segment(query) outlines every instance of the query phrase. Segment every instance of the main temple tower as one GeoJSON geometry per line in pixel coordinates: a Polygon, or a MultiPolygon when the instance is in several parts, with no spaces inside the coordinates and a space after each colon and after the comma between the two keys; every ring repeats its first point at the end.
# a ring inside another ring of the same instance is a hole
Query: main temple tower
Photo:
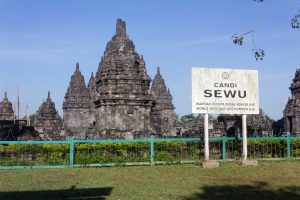
{"type": "Polygon", "coordinates": [[[131,41],[126,33],[126,27],[125,22],[118,18],[116,28],[116,33],[108,43],[106,49],[98,67],[98,70],[96,76],[96,88],[98,94],[95,101],[96,113],[96,130],[99,131],[121,132],[144,133],[150,130],[150,114],[151,110],[154,105],[154,102],[149,92],[149,88],[151,79],[147,73],[143,57],[138,54],[135,49],[134,43],[131,41]]]}

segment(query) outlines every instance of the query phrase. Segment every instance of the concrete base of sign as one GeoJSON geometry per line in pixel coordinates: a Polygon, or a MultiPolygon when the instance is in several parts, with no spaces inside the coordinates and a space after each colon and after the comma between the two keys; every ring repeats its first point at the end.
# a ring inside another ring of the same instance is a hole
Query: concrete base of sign
{"type": "Polygon", "coordinates": [[[256,160],[243,160],[235,162],[240,165],[247,166],[258,166],[258,161],[256,160]]]}
{"type": "Polygon", "coordinates": [[[202,163],[202,167],[205,168],[210,168],[208,169],[214,168],[218,168],[219,166],[219,162],[217,161],[210,160],[208,161],[203,161],[202,163]]]}

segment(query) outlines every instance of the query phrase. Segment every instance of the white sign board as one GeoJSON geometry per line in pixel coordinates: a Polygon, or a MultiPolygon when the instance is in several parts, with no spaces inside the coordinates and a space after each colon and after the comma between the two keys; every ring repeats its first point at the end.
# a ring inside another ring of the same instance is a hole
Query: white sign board
{"type": "Polygon", "coordinates": [[[258,80],[258,70],[246,70],[226,69],[204,68],[192,68],[192,112],[195,113],[209,114],[213,113],[220,114],[259,114],[259,103],[258,80]]]}

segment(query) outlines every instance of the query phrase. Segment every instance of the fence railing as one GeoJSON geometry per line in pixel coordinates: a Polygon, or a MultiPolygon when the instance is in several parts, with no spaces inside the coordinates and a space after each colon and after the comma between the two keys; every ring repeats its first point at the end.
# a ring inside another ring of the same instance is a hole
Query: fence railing
{"type": "MultiPolygon", "coordinates": [[[[0,141],[0,168],[56,168],[71,167],[94,166],[142,165],[152,165],[166,163],[193,163],[202,161],[204,158],[204,143],[203,138],[156,138],[152,135],[151,138],[144,139],[124,140],[75,140],[72,138],[67,141],[0,141]]],[[[291,137],[286,137],[248,138],[248,155],[249,159],[265,160],[288,159],[296,159],[300,158],[300,137],[291,137]]],[[[210,138],[209,144],[210,146],[210,159],[223,161],[238,160],[242,158],[242,138],[226,137],[210,138]]]]}

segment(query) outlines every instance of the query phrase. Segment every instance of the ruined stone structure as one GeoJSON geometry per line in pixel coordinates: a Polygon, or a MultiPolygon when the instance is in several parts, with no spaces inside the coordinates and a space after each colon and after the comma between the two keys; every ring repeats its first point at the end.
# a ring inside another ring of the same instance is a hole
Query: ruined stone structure
{"type": "Polygon", "coordinates": [[[64,118],[64,128],[67,134],[76,136],[83,139],[84,135],[89,132],[93,131],[94,123],[95,119],[93,109],[92,111],[93,105],[92,99],[94,99],[93,95],[95,95],[95,84],[94,77],[92,76],[89,83],[89,88],[86,87],[83,75],[81,74],[78,62],[76,65],[76,69],[73,75],[72,75],[70,83],[67,91],[65,95],[65,99],[63,104],[64,118]]]}
{"type": "Polygon", "coordinates": [[[266,115],[265,114],[262,109],[259,109],[259,114],[249,115],[247,115],[247,122],[248,130],[248,134],[254,136],[272,136],[273,134],[273,126],[275,122],[275,121],[271,119],[266,115]]]}
{"type": "Polygon", "coordinates": [[[61,139],[61,130],[62,126],[60,120],[57,110],[56,110],[54,102],[53,103],[50,96],[50,92],[48,92],[48,96],[47,100],[43,102],[36,113],[34,124],[35,129],[39,134],[42,139],[47,138],[57,139],[61,139]]]}
{"type": "Polygon", "coordinates": [[[7,92],[4,93],[4,97],[3,99],[0,103],[0,120],[14,120],[15,117],[13,109],[12,104],[8,99],[7,94],[7,92]]]}
{"type": "Polygon", "coordinates": [[[176,131],[174,128],[175,115],[174,110],[175,108],[172,103],[172,99],[173,99],[169,89],[167,88],[164,80],[161,74],[160,73],[160,69],[158,66],[157,71],[157,73],[153,80],[153,82],[151,88],[151,94],[153,97],[155,102],[155,106],[152,111],[151,114],[151,126],[154,130],[155,131],[162,134],[163,135],[176,135],[176,131]]]}
{"type": "Polygon", "coordinates": [[[284,132],[288,132],[294,135],[299,135],[300,133],[300,69],[297,69],[293,80],[289,89],[290,89],[291,93],[291,97],[289,97],[288,101],[284,110],[283,113],[284,132]]]}
{"type": "MultiPolygon", "coordinates": [[[[247,132],[248,136],[272,136],[273,134],[273,124],[275,121],[271,119],[260,109],[259,114],[255,114],[247,115],[247,132]]],[[[223,123],[224,125],[224,131],[225,135],[232,137],[242,137],[242,117],[239,115],[221,115],[218,117],[218,121],[223,123]]]]}
{"type": "Polygon", "coordinates": [[[223,124],[224,129],[223,129],[226,136],[233,137],[241,137],[242,123],[242,121],[241,116],[237,115],[226,115],[221,114],[218,118],[218,122],[222,122],[223,124]]]}
{"type": "Polygon", "coordinates": [[[150,120],[150,114],[151,110],[154,105],[154,101],[149,92],[149,88],[151,79],[147,73],[143,57],[138,54],[135,49],[134,43],[131,41],[126,33],[126,27],[125,22],[120,19],[117,19],[116,33],[108,43],[106,49],[98,67],[98,70],[96,76],[96,85],[98,94],[95,101],[96,113],[96,127],[97,131],[114,134],[119,132],[143,133],[151,131],[150,120]]]}

